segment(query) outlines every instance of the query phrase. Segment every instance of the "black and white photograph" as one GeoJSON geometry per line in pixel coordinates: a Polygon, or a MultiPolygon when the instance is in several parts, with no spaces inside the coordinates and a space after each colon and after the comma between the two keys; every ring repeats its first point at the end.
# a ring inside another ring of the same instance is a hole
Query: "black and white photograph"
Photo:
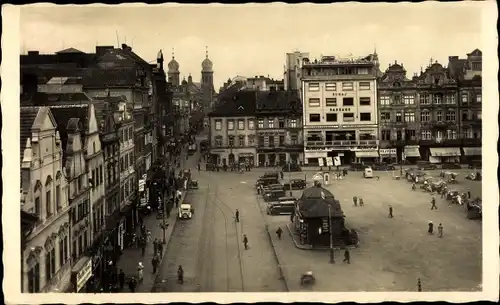
{"type": "Polygon", "coordinates": [[[499,192],[497,174],[498,107],[496,6],[494,1],[434,2],[417,3],[251,4],[179,4],[67,5],[43,4],[2,6],[2,115],[4,271],[5,303],[90,302],[251,302],[266,301],[369,302],[386,300],[499,301],[499,192]]]}

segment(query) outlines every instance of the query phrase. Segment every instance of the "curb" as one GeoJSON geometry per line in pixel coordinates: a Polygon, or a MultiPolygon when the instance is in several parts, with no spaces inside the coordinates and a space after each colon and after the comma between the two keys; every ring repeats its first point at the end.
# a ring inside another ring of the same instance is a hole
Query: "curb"
{"type": "MultiPolygon", "coordinates": [[[[331,249],[328,247],[318,247],[314,248],[310,246],[304,246],[299,244],[294,238],[294,234],[290,228],[288,223],[286,226],[288,230],[290,236],[294,244],[298,249],[303,250],[321,251],[325,251],[331,249]]],[[[351,245],[346,247],[336,246],[332,248],[335,250],[343,250],[347,248],[348,250],[354,249],[359,247],[359,238],[358,241],[355,245],[351,245]]]]}
{"type": "Polygon", "coordinates": [[[273,253],[279,269],[280,277],[282,280],[284,284],[286,292],[288,292],[290,291],[285,277],[284,274],[284,272],[281,266],[281,264],[276,250],[274,244],[272,240],[271,234],[269,231],[269,227],[267,223],[265,226],[265,227],[269,240],[272,250],[273,248],[273,253]]]}

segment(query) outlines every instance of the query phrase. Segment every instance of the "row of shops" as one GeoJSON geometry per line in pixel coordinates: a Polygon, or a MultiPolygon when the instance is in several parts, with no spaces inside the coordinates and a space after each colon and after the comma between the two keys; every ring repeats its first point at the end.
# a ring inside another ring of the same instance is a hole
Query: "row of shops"
{"type": "Polygon", "coordinates": [[[289,162],[299,164],[303,161],[303,153],[298,151],[292,152],[257,152],[256,150],[246,149],[245,151],[241,151],[226,149],[212,149],[210,156],[212,163],[217,164],[221,166],[233,164],[239,164],[244,163],[253,166],[275,166],[287,164],[289,162]]]}
{"type": "Polygon", "coordinates": [[[339,157],[342,164],[346,164],[366,162],[377,162],[398,163],[402,161],[408,163],[414,163],[421,160],[433,163],[468,163],[474,160],[481,159],[482,152],[480,147],[422,147],[418,145],[395,148],[386,148],[356,149],[337,151],[306,151],[304,163],[310,165],[315,165],[319,164],[319,159],[330,157],[339,157]]]}

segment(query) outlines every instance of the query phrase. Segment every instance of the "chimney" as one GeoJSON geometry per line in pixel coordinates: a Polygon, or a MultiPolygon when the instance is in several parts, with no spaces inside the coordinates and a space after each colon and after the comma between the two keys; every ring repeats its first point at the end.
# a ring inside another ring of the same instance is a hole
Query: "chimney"
{"type": "Polygon", "coordinates": [[[122,50],[125,50],[129,47],[125,44],[123,43],[121,44],[122,50]]]}
{"type": "Polygon", "coordinates": [[[28,51],[27,54],[29,56],[37,56],[39,55],[39,51],[28,51]]]}
{"type": "Polygon", "coordinates": [[[115,48],[112,46],[96,46],[96,54],[97,56],[101,56],[107,53],[108,50],[112,50],[115,48]]]}

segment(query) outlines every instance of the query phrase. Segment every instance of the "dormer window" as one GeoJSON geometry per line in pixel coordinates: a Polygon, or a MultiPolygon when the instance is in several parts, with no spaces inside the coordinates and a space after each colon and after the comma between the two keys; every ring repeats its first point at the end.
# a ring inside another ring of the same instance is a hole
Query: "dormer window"
{"type": "Polygon", "coordinates": [[[401,83],[399,82],[394,82],[393,86],[396,87],[401,87],[401,83]]]}

